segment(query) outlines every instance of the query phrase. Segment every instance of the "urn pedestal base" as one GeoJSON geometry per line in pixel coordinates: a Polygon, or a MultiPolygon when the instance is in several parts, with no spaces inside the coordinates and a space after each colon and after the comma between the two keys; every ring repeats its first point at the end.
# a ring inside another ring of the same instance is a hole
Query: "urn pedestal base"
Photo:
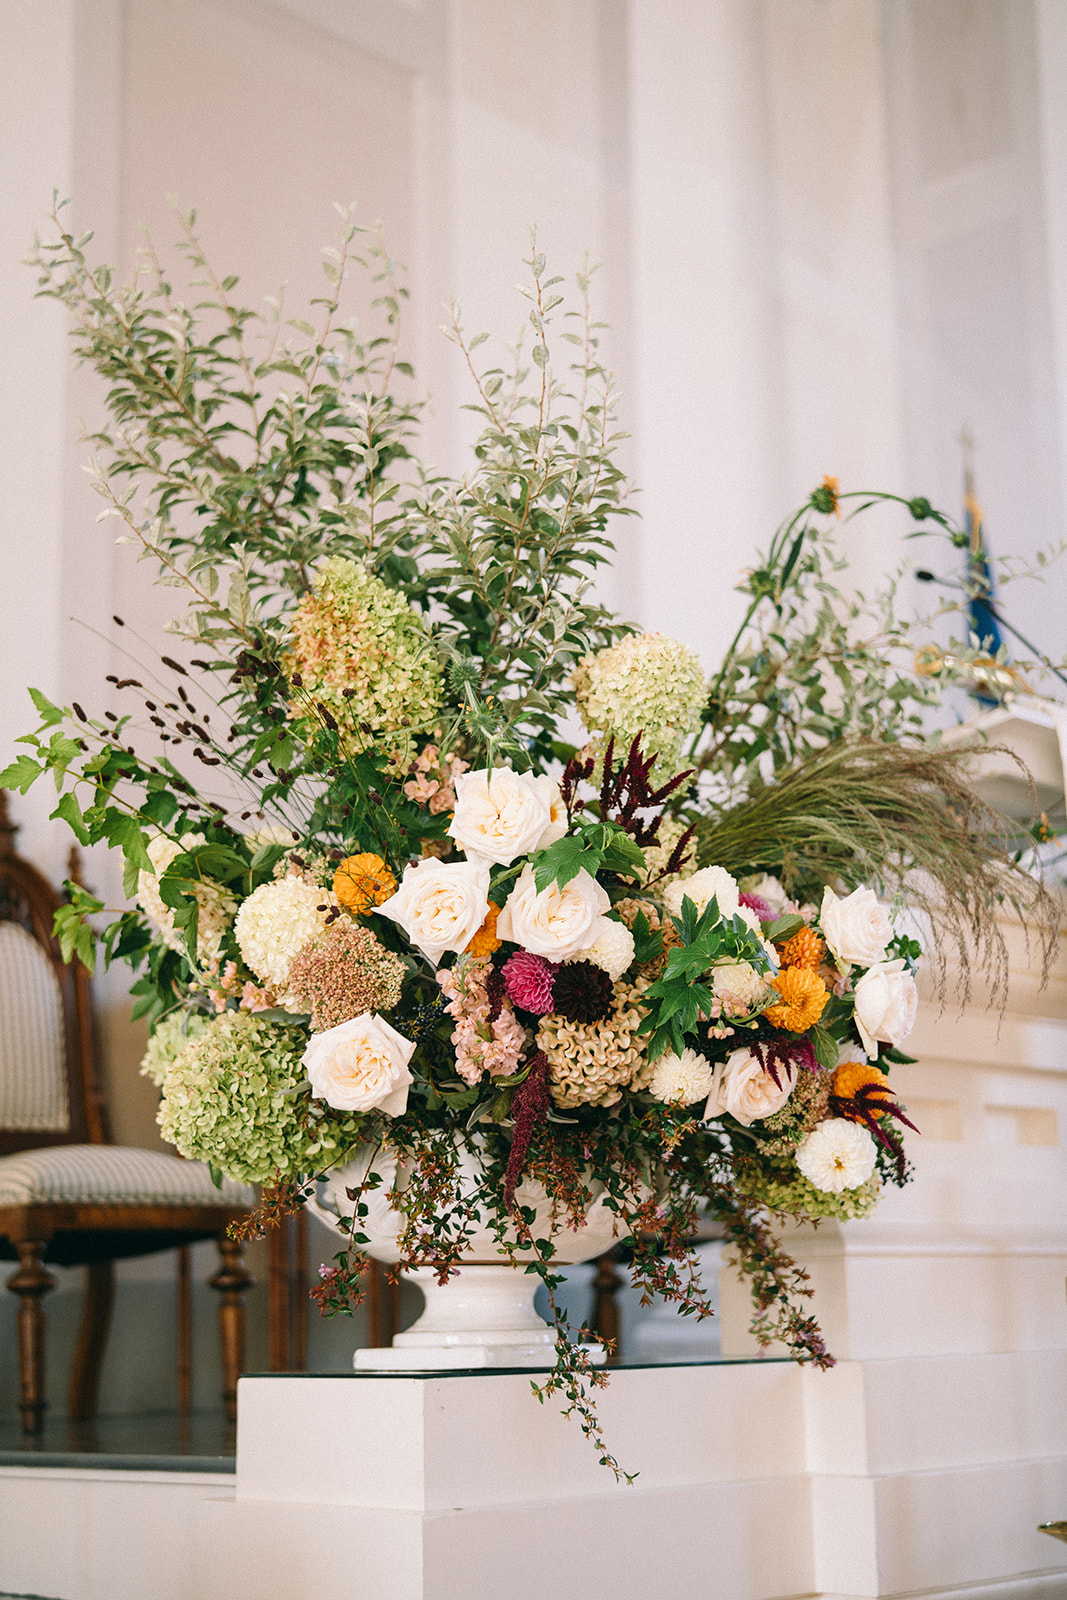
{"type": "MultiPolygon", "coordinates": [[[[392,1347],[357,1348],[353,1361],[356,1371],[425,1371],[507,1368],[551,1369],[556,1362],[556,1334],[534,1310],[533,1299],[541,1278],[506,1264],[464,1263],[460,1272],[441,1285],[432,1268],[417,1268],[408,1275],[425,1295],[426,1305],[421,1317],[407,1330],[395,1336],[392,1347]]],[[[586,1347],[592,1365],[602,1365],[606,1359],[603,1347],[592,1345],[586,1347]]]]}

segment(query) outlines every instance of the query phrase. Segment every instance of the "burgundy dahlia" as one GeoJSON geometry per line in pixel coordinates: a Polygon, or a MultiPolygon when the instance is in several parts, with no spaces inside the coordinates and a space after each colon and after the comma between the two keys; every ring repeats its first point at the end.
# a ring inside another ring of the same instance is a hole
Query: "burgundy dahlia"
{"type": "Polygon", "coordinates": [[[582,960],[567,963],[557,972],[554,987],[554,1011],[568,1020],[583,1025],[590,1025],[607,1019],[613,1010],[614,986],[607,972],[592,962],[582,960]]]}
{"type": "Polygon", "coordinates": [[[554,1009],[553,988],[558,966],[540,956],[520,950],[504,964],[502,973],[508,997],[514,1005],[534,1015],[545,1015],[554,1009]]]}

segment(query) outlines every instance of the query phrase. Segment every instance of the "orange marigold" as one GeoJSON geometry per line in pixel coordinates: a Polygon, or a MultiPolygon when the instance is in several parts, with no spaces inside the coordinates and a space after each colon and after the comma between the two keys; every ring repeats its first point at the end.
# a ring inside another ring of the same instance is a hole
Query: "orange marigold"
{"type": "Polygon", "coordinates": [[[820,1018],[829,998],[828,990],[819,975],[808,968],[792,966],[783,968],[771,983],[780,996],[780,1001],[766,1007],[763,1014],[775,1026],[797,1034],[811,1028],[820,1018]]]}
{"type": "Polygon", "coordinates": [[[481,926],[470,940],[465,953],[477,958],[485,958],[501,947],[502,941],[496,934],[496,927],[499,909],[495,904],[490,903],[488,912],[481,926]]]}
{"type": "MultiPolygon", "coordinates": [[[[887,1075],[876,1066],[865,1062],[848,1061],[840,1064],[834,1073],[833,1094],[843,1100],[853,1099],[866,1084],[875,1085],[878,1093],[863,1097],[874,1116],[880,1117],[883,1113],[875,1108],[880,1100],[890,1100],[892,1096],[887,1075]]],[[[849,1115],[846,1109],[842,1114],[849,1115]]]]}
{"type": "Polygon", "coordinates": [[[333,882],[333,891],[341,905],[356,916],[362,915],[391,897],[397,890],[397,880],[382,858],[373,853],[361,853],[345,858],[337,867],[333,882]]]}
{"type": "Polygon", "coordinates": [[[817,970],[822,962],[826,947],[824,942],[814,930],[805,926],[791,938],[778,947],[783,966],[806,968],[817,970]]]}

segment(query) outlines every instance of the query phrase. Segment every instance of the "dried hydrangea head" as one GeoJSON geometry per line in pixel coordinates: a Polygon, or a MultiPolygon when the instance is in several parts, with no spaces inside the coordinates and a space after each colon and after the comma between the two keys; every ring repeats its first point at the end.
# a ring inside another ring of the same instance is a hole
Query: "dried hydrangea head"
{"type": "Polygon", "coordinates": [[[304,1042],[289,1030],[246,1012],[226,1012],[210,1020],[200,1036],[188,1043],[171,1064],[165,1076],[158,1120],[164,1138],[173,1143],[184,1156],[202,1161],[241,1181],[271,1183],[280,1175],[307,1170],[307,1135],[293,1091],[306,1077],[299,1061],[304,1042]]]}
{"type": "Polygon", "coordinates": [[[382,858],[373,853],[360,853],[344,858],[337,867],[333,880],[333,891],[339,903],[355,916],[363,915],[389,898],[397,891],[397,880],[382,858]]]}
{"type": "MultiPolygon", "coordinates": [[[[165,904],[160,893],[159,880],[178,855],[208,843],[205,835],[198,833],[184,835],[180,841],[161,834],[150,840],[146,850],[155,871],[141,870],[138,876],[138,901],[166,944],[183,955],[187,954],[185,937],[175,926],[173,910],[165,904]]],[[[198,907],[197,940],[197,961],[206,967],[217,962],[221,952],[222,938],[237,908],[237,900],[231,892],[220,884],[206,880],[193,885],[192,892],[198,907]]]]}
{"type": "Polygon", "coordinates": [[[173,1061],[187,1045],[203,1033],[208,1020],[204,1014],[177,1008],[159,1019],[153,1027],[139,1072],[161,1087],[166,1073],[173,1061]]]}
{"type": "Polygon", "coordinates": [[[610,1012],[606,1019],[589,1025],[571,1021],[555,1012],[543,1018],[538,1028],[536,1043],[549,1060],[549,1091],[556,1106],[567,1108],[585,1104],[608,1106],[618,1103],[624,1088],[633,1090],[644,1086],[649,1074],[646,1041],[637,1033],[645,1014],[637,1000],[649,984],[641,979],[629,984],[621,980],[614,985],[610,1012]]]}
{"type": "Polygon", "coordinates": [[[405,971],[404,962],[385,948],[370,929],[341,917],[301,950],[290,966],[288,982],[290,996],[299,1010],[310,1012],[312,1030],[326,1031],[366,1012],[387,1012],[399,1003],[405,971]]]}
{"type": "Polygon", "coordinates": [[[816,972],[804,967],[785,967],[770,981],[779,997],[778,1001],[766,1007],[763,1014],[774,1026],[796,1033],[807,1031],[818,1021],[829,999],[829,993],[824,982],[816,972]]]}
{"type": "Polygon", "coordinates": [[[660,783],[684,768],[683,747],[698,732],[707,695],[705,680],[698,658],[687,646],[656,632],[629,635],[617,643],[582,659],[572,677],[579,712],[599,751],[612,736],[618,749],[627,749],[639,734],[643,755],[658,755],[655,777],[660,783]]]}
{"type": "Polygon", "coordinates": [[[314,736],[319,726],[310,702],[325,706],[342,732],[360,749],[369,739],[379,745],[397,769],[408,770],[415,753],[414,732],[431,728],[437,721],[442,699],[441,672],[423,622],[400,592],[388,586],[356,561],[331,556],[320,566],[312,588],[295,611],[290,626],[290,645],[282,664],[288,677],[300,679],[300,692],[291,705],[289,714],[307,736],[314,736]]]}

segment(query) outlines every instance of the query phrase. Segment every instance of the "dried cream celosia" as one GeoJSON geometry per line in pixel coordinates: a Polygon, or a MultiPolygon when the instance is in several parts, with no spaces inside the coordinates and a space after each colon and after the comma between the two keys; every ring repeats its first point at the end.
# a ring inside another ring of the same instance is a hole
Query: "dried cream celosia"
{"type": "Polygon", "coordinates": [[[645,978],[629,984],[620,980],[614,985],[612,1011],[606,1020],[589,1025],[572,1022],[554,1013],[543,1018],[537,1030],[537,1044],[549,1061],[549,1086],[552,1099],[561,1109],[586,1104],[609,1106],[620,1101],[623,1088],[642,1088],[650,1075],[645,1042],[636,1032],[645,1016],[636,999],[649,986],[645,978]]]}

